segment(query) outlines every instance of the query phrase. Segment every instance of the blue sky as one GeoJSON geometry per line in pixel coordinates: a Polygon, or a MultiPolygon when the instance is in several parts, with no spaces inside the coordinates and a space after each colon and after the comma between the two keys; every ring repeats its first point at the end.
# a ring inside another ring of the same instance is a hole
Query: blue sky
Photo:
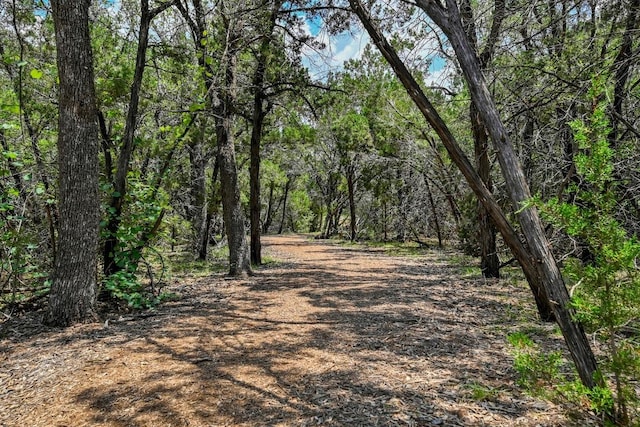
{"type": "MultiPolygon", "coordinates": [[[[310,71],[312,77],[319,79],[323,79],[329,71],[335,71],[341,69],[344,63],[351,59],[357,59],[361,56],[370,40],[368,36],[362,29],[358,28],[349,32],[345,32],[335,35],[330,35],[323,29],[321,18],[305,19],[306,29],[307,32],[321,41],[327,46],[325,50],[321,52],[313,51],[309,49],[305,53],[305,57],[302,62],[310,71]]],[[[440,80],[444,77],[446,63],[444,59],[432,53],[433,49],[429,49],[429,52],[423,52],[424,55],[431,58],[431,63],[429,67],[429,75],[426,79],[431,82],[440,80]]]]}

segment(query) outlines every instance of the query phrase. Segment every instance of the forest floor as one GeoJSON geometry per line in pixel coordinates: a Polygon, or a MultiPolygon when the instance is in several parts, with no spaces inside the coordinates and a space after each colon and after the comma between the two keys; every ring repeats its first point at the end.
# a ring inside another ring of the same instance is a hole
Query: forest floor
{"type": "Polygon", "coordinates": [[[101,323],[79,325],[64,330],[42,327],[38,311],[5,320],[0,326],[0,427],[159,426],[585,426],[593,423],[585,414],[546,400],[525,395],[516,385],[517,374],[513,367],[513,350],[506,340],[507,333],[525,330],[546,350],[565,348],[553,325],[537,323],[526,285],[510,280],[484,281],[475,274],[466,274],[453,252],[433,250],[419,256],[393,256],[379,248],[314,241],[305,236],[264,236],[265,253],[276,260],[247,279],[230,279],[221,274],[200,278],[188,276],[173,281],[168,288],[181,296],[151,311],[127,314],[111,314],[101,323]]]}

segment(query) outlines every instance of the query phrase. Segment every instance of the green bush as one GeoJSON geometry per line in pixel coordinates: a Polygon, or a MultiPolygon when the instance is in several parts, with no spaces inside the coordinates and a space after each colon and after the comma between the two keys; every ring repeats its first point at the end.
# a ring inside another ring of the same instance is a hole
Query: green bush
{"type": "Polygon", "coordinates": [[[159,304],[163,301],[172,298],[172,294],[163,292],[157,293],[141,284],[135,275],[125,270],[122,270],[107,277],[104,281],[104,287],[109,293],[112,298],[126,302],[128,306],[136,309],[151,308],[159,304]]]}
{"type": "Polygon", "coordinates": [[[563,272],[572,291],[572,302],[577,318],[585,328],[602,342],[605,353],[598,361],[604,384],[609,382],[613,389],[612,393],[600,388],[583,392],[591,401],[591,406],[602,409],[611,404],[613,420],[620,425],[634,425],[640,403],[636,388],[640,372],[640,339],[637,328],[632,327],[640,318],[640,272],[636,264],[640,254],[640,243],[636,237],[629,234],[616,218],[618,212],[617,189],[618,183],[614,176],[614,152],[608,143],[609,126],[606,110],[604,84],[596,80],[590,93],[593,110],[588,120],[570,123],[580,150],[573,158],[579,180],[569,188],[574,200],[570,203],[556,198],[548,201],[534,200],[545,218],[572,238],[587,246],[592,256],[589,262],[569,258],[566,262],[563,272]]]}

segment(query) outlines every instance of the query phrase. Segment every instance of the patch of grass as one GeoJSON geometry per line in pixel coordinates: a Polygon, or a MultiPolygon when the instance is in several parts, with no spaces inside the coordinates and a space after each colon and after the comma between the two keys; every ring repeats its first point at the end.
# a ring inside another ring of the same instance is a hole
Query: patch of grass
{"type": "Polygon", "coordinates": [[[196,277],[203,277],[211,274],[223,272],[227,269],[227,264],[228,250],[226,246],[222,248],[212,248],[210,251],[210,259],[204,260],[195,260],[193,254],[188,251],[183,251],[171,254],[167,258],[167,268],[169,275],[188,275],[196,277]]]}
{"type": "Polygon", "coordinates": [[[519,350],[530,348],[534,347],[534,342],[526,333],[518,331],[510,334],[507,337],[507,341],[514,347],[519,350]]]}
{"type": "Polygon", "coordinates": [[[264,255],[263,253],[262,258],[262,263],[261,267],[270,267],[268,268],[276,267],[282,264],[283,264],[283,262],[269,255],[264,255]]]}
{"type": "Polygon", "coordinates": [[[385,242],[368,242],[363,244],[365,247],[382,249],[386,255],[397,256],[417,257],[426,255],[432,251],[432,247],[427,247],[416,242],[406,242],[389,241],[385,242]]]}
{"type": "Polygon", "coordinates": [[[465,385],[465,388],[469,390],[470,396],[473,400],[478,401],[491,401],[497,399],[500,393],[500,390],[496,388],[490,386],[486,386],[476,382],[472,382],[465,385]]]}

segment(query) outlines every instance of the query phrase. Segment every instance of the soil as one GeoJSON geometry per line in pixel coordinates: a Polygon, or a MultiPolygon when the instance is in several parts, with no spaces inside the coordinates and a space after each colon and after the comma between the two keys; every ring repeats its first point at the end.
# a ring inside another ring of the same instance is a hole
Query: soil
{"type": "Polygon", "coordinates": [[[391,256],[380,249],[332,244],[296,235],[263,237],[264,252],[276,261],[247,279],[230,279],[221,274],[202,278],[184,277],[169,286],[181,297],[150,311],[122,315],[111,313],[103,322],[58,329],[43,327],[38,312],[4,320],[0,328],[0,427],[159,426],[583,426],[594,423],[582,412],[575,412],[544,399],[527,396],[517,387],[511,346],[505,340],[506,333],[527,326],[545,348],[565,350],[553,326],[537,322],[526,286],[506,280],[486,281],[455,264],[452,252],[432,251],[420,256],[391,256]]]}

